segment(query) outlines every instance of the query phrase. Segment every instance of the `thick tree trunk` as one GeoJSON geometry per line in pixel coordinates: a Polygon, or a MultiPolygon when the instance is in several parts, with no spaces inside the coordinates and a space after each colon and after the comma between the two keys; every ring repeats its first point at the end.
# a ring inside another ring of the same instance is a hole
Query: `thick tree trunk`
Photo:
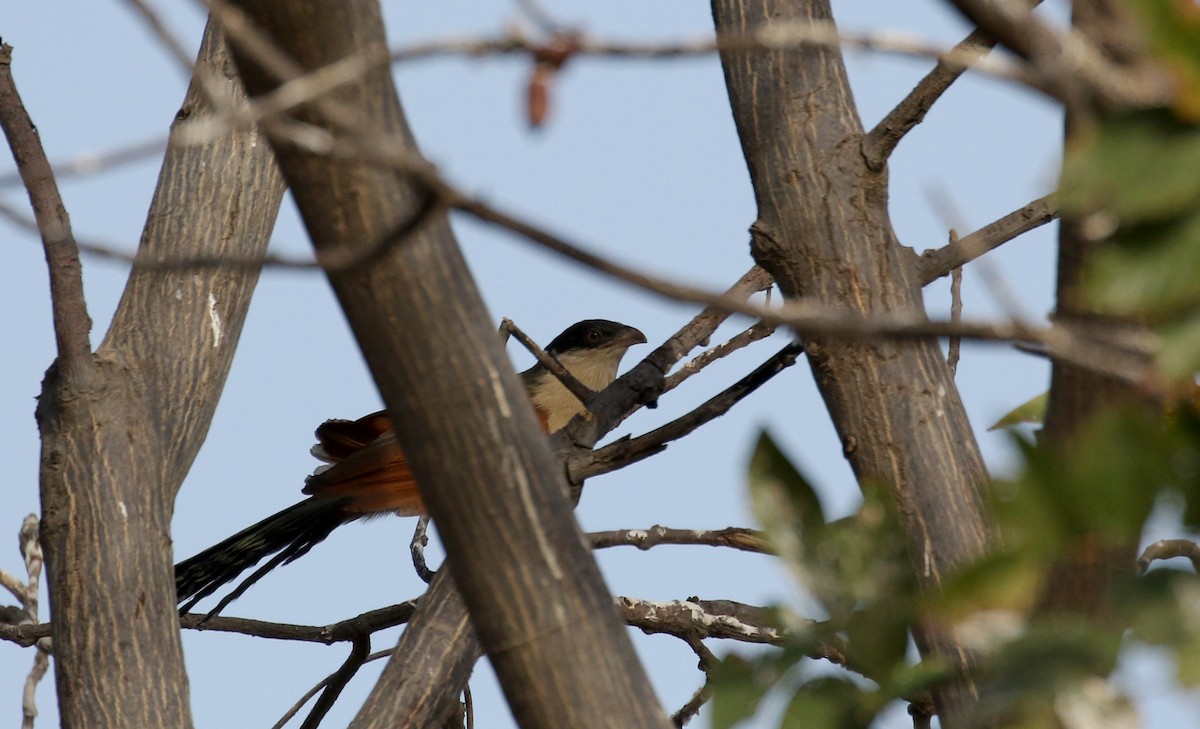
{"type": "MultiPolygon", "coordinates": [[[[1053,564],[1036,608],[1044,616],[1076,614],[1098,617],[1113,610],[1108,593],[1115,580],[1134,575],[1137,542],[1116,543],[1106,535],[1096,535],[1091,539],[1081,540],[1074,551],[1053,564]]],[[[1068,458],[1075,438],[1100,413],[1123,407],[1155,407],[1135,385],[1066,362],[1056,361],[1052,364],[1051,384],[1041,444],[1068,458]]],[[[1081,221],[1064,216],[1059,228],[1055,319],[1057,323],[1081,325],[1114,332],[1124,329],[1140,329],[1140,325],[1096,312],[1084,295],[1084,275],[1098,245],[1083,234],[1081,221]]],[[[1117,60],[1147,57],[1124,46],[1129,29],[1135,26],[1126,15],[1128,11],[1105,0],[1090,0],[1074,4],[1073,24],[1117,60]]],[[[1064,144],[1069,143],[1078,130],[1096,122],[1090,110],[1078,107],[1067,115],[1064,144]]]]}
{"type": "MultiPolygon", "coordinates": [[[[861,149],[863,131],[853,102],[840,53],[835,49],[810,47],[798,50],[754,53],[730,52],[721,54],[732,107],[756,196],[759,215],[752,228],[752,251],[757,262],[774,275],[786,297],[808,298],[865,315],[900,312],[923,316],[923,304],[913,253],[897,243],[887,213],[887,172],[870,170],[861,149]]],[[[988,477],[950,372],[936,340],[848,341],[830,337],[807,337],[805,345],[816,380],[858,480],[883,481],[893,486],[917,579],[925,590],[938,591],[944,576],[985,552],[989,538],[979,488],[988,477]]],[[[740,33],[784,22],[833,22],[828,0],[712,0],[717,32],[740,33]]],[[[938,625],[917,626],[916,639],[923,653],[944,659],[958,670],[962,684],[935,697],[944,726],[953,726],[973,702],[974,686],[968,672],[972,660],[951,633],[938,625]]]]}
{"type": "MultiPolygon", "coordinates": [[[[41,483],[42,537],[48,565],[58,699],[63,726],[91,729],[141,727],[189,727],[191,721],[175,603],[170,527],[175,495],[205,436],[232,359],[259,270],[255,266],[191,268],[140,268],[133,271],[104,345],[80,368],[49,370],[37,411],[43,439],[41,483]]],[[[264,253],[284,190],[269,149],[254,131],[234,130],[204,145],[171,146],[166,156],[138,255],[154,261],[223,257],[252,258],[264,253]]],[[[242,96],[240,82],[226,71],[229,59],[220,37],[210,28],[204,39],[196,69],[211,78],[227,104],[242,96]]],[[[212,109],[193,83],[176,122],[208,114],[212,109]]]]}
{"type": "MultiPolygon", "coordinates": [[[[271,137],[318,254],[339,256],[389,243],[366,264],[330,271],[330,279],[390,412],[394,426],[446,546],[447,564],[518,721],[525,727],[653,727],[667,724],[575,522],[560,471],[503,349],[443,213],[435,212],[411,231],[407,222],[422,214],[434,192],[381,161],[406,157],[401,167],[421,164],[386,65],[372,70],[296,113],[301,120],[325,128],[354,152],[346,157],[313,154],[290,145],[282,134],[271,137]]],[[[302,69],[312,70],[356,54],[385,58],[386,46],[376,0],[244,0],[238,4],[302,69]]],[[[267,71],[266,55],[247,45],[239,46],[239,65],[250,90],[264,93],[277,85],[287,62],[267,71]]],[[[403,706],[374,716],[401,716],[403,706]]],[[[445,680],[420,673],[413,680],[445,680]]],[[[374,702],[391,700],[375,692],[374,702]]]]}

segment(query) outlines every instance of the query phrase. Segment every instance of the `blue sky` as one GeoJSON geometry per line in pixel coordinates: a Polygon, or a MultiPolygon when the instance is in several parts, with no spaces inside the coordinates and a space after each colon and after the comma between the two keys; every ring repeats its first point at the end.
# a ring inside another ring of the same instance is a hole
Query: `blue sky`
{"type": "MultiPolygon", "coordinates": [[[[395,69],[402,99],[424,153],[460,186],[609,256],[671,278],[721,289],[750,267],[747,229],[754,218],[753,200],[716,56],[674,61],[575,59],[553,87],[553,108],[545,130],[531,132],[521,115],[528,64],[518,58],[426,60],[395,69]]],[[[180,559],[295,501],[313,462],[307,453],[315,426],[329,417],[354,417],[379,408],[379,399],[324,278],[312,272],[269,270],[262,277],[212,430],[178,498],[173,533],[180,559]]],[[[186,90],[186,78],[125,4],[49,0],[8,5],[1,13],[5,41],[15,47],[14,74],[52,161],[163,136],[186,90]]],[[[647,462],[589,483],[578,513],[585,530],[665,526],[699,528],[753,525],[746,503],[744,468],[759,428],[767,427],[820,488],[828,510],[838,517],[855,509],[857,490],[805,364],[801,362],[723,419],[647,462]]],[[[1051,190],[1057,171],[1061,121],[1056,107],[1010,84],[969,76],[958,83],[896,152],[891,165],[891,211],[899,238],[918,251],[943,244],[950,224],[971,231],[1051,190]],[[946,221],[930,200],[949,199],[961,220],[946,221]]],[[[601,316],[636,325],[655,343],[684,324],[697,308],[664,301],[590,273],[471,220],[453,221],[494,319],[509,316],[543,344],[573,320],[601,316]]],[[[420,594],[406,555],[412,520],[380,519],[340,530],[303,560],[268,577],[233,605],[227,614],[320,625],[420,594]]],[[[0,269],[0,329],[14,345],[0,361],[0,451],[8,465],[0,508],[0,544],[37,505],[37,434],[32,412],[43,372],[54,356],[44,261],[36,239],[0,220],[7,261],[0,269]]],[[[184,640],[198,726],[269,726],[312,685],[339,666],[347,650],[192,632],[184,640]]],[[[703,548],[663,547],[647,552],[607,550],[599,558],[613,592],[650,599],[725,598],[760,604],[797,598],[782,570],[763,557],[703,548]]],[[[963,397],[993,471],[1003,470],[1009,456],[1004,436],[982,431],[1004,413],[1047,387],[1047,365],[997,345],[967,345],[958,374],[963,397]]],[[[104,174],[68,180],[61,187],[77,236],[134,250],[158,172],[154,158],[104,174]]],[[[562,19],[608,39],[683,39],[712,30],[707,3],[611,1],[581,10],[572,3],[546,4],[562,19]]],[[[449,35],[499,34],[519,17],[512,2],[459,1],[433,4],[384,3],[392,46],[449,35]]],[[[835,2],[840,25],[853,30],[906,30],[949,46],[968,31],[940,2],[835,2]]],[[[1046,227],[985,258],[1034,317],[1045,316],[1053,294],[1053,230],[1046,227]]],[[[868,128],[928,70],[929,61],[854,53],[848,58],[856,102],[868,128]]],[[[641,432],[689,409],[775,351],[776,341],[743,352],[693,379],[655,410],[635,415],[616,434],[641,432]]],[[[637,644],[667,710],[677,709],[702,682],[692,652],[673,638],[637,636],[637,644]]],[[[128,273],[120,264],[85,258],[85,286],[98,345],[128,273]]],[[[31,653],[0,643],[0,717],[16,716],[31,653]]],[[[512,725],[484,663],[473,682],[481,726],[512,725]]],[[[192,4],[155,3],[191,50],[198,46],[204,15],[192,4]]],[[[288,200],[271,248],[280,254],[305,255],[310,248],[288,200]]],[[[326,722],[344,726],[382,665],[364,668],[326,722]]],[[[968,270],[965,287],[966,316],[983,318],[1001,311],[978,277],[968,270]]],[[[39,691],[40,727],[57,723],[50,677],[39,691]]],[[[932,314],[949,310],[945,283],[926,290],[932,314]]],[[[0,188],[5,204],[25,204],[20,188],[0,188]]],[[[17,571],[18,554],[0,550],[0,566],[17,571]]],[[[375,637],[375,650],[395,643],[393,631],[375,637]]],[[[513,349],[515,366],[528,367],[529,355],[513,349]]],[[[899,713],[886,726],[909,725],[899,713]]],[[[711,643],[718,654],[735,646],[711,643]]]]}

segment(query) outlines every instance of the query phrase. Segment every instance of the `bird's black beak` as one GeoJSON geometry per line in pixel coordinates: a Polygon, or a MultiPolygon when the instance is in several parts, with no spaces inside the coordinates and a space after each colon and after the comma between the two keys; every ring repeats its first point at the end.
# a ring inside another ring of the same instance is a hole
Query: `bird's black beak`
{"type": "Polygon", "coordinates": [[[617,346],[628,347],[638,344],[643,344],[648,342],[646,336],[637,328],[626,326],[624,330],[614,339],[613,345],[617,346]]]}

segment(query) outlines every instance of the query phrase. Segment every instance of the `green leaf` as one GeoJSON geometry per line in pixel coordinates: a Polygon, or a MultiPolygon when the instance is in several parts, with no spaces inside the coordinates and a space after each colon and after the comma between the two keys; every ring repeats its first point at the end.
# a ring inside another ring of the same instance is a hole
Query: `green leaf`
{"type": "Polygon", "coordinates": [[[1174,479],[1168,436],[1162,422],[1138,412],[1113,411],[1096,418],[1076,436],[1067,454],[1052,453],[1014,435],[1028,463],[1025,473],[1014,482],[998,486],[995,508],[1001,524],[1014,546],[1029,555],[1049,560],[1077,539],[1100,537],[1117,544],[1137,541],[1157,495],[1174,479]]]}
{"type": "Polygon", "coordinates": [[[773,651],[754,660],[748,660],[735,654],[725,657],[712,675],[714,693],[712,701],[711,729],[728,729],[745,719],[752,717],[756,713],[763,698],[785,674],[788,667],[798,659],[794,654],[773,651]]]}
{"type": "Polygon", "coordinates": [[[826,527],[824,513],[815,491],[809,482],[795,467],[764,430],[758,440],[749,465],[749,481],[753,511],[762,524],[773,547],[801,582],[811,588],[807,562],[826,527]]]}
{"type": "Polygon", "coordinates": [[[1065,212],[1085,215],[1102,209],[1113,216],[1121,224],[1170,221],[1193,210],[1200,194],[1200,129],[1180,121],[1167,109],[1150,109],[1114,116],[1103,121],[1093,130],[1079,135],[1067,151],[1058,198],[1065,212]]]}
{"type": "Polygon", "coordinates": [[[996,695],[1007,695],[1019,703],[1040,695],[1048,696],[1063,686],[1086,676],[1106,676],[1115,668],[1121,637],[1090,629],[1086,622],[1045,622],[1033,626],[1018,638],[1005,645],[995,656],[993,663],[996,670],[996,695]]]}
{"type": "Polygon", "coordinates": [[[1035,396],[1008,413],[991,426],[988,430],[992,431],[1013,426],[1024,423],[1043,423],[1049,395],[1048,391],[1035,396]]]}
{"type": "Polygon", "coordinates": [[[1084,290],[1090,301],[1102,311],[1153,318],[1159,321],[1186,312],[1200,301],[1200,289],[1195,285],[1200,276],[1200,200],[1192,200],[1188,209],[1168,219],[1151,223],[1128,225],[1119,229],[1105,247],[1098,250],[1088,269],[1084,290]]]}
{"type": "Polygon", "coordinates": [[[1193,311],[1190,315],[1160,329],[1159,333],[1162,338],[1162,346],[1156,358],[1166,380],[1174,382],[1184,380],[1200,369],[1200,311],[1193,311]]]}
{"type": "Polygon", "coordinates": [[[1173,0],[1131,0],[1128,4],[1137,14],[1151,49],[1161,60],[1164,68],[1173,78],[1176,95],[1172,102],[1173,110],[1182,117],[1194,120],[1200,119],[1200,13],[1196,12],[1195,4],[1173,0]]]}
{"type": "Polygon", "coordinates": [[[908,643],[909,612],[904,605],[889,601],[878,601],[852,613],[847,627],[848,649],[854,657],[855,667],[868,677],[879,679],[889,676],[893,671],[904,664],[908,643]]]}
{"type": "Polygon", "coordinates": [[[878,712],[878,701],[874,700],[859,687],[845,679],[826,677],[806,681],[795,694],[782,719],[779,729],[867,729],[878,712]]]}

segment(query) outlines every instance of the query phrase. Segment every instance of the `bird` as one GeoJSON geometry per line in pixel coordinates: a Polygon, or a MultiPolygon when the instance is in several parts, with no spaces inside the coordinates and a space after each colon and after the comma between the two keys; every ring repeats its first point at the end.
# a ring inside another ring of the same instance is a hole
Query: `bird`
{"type": "MultiPolygon", "coordinates": [[[[325,421],[316,430],[317,444],[310,449],[313,456],[324,462],[306,480],[302,491],[307,498],[243,530],[175,566],[177,598],[181,615],[264,559],[271,558],[222,599],[207,617],[213,617],[274,568],[300,558],[342,524],[391,512],[405,517],[425,514],[425,509],[415,478],[398,443],[386,411],[378,411],[355,420],[334,419],[325,421]]],[[[595,392],[603,389],[615,380],[620,363],[630,346],[648,342],[644,334],[634,327],[603,319],[588,319],[570,325],[544,349],[582,384],[595,392]]],[[[539,363],[518,374],[546,433],[554,433],[587,408],[547,367],[539,363]]]]}

